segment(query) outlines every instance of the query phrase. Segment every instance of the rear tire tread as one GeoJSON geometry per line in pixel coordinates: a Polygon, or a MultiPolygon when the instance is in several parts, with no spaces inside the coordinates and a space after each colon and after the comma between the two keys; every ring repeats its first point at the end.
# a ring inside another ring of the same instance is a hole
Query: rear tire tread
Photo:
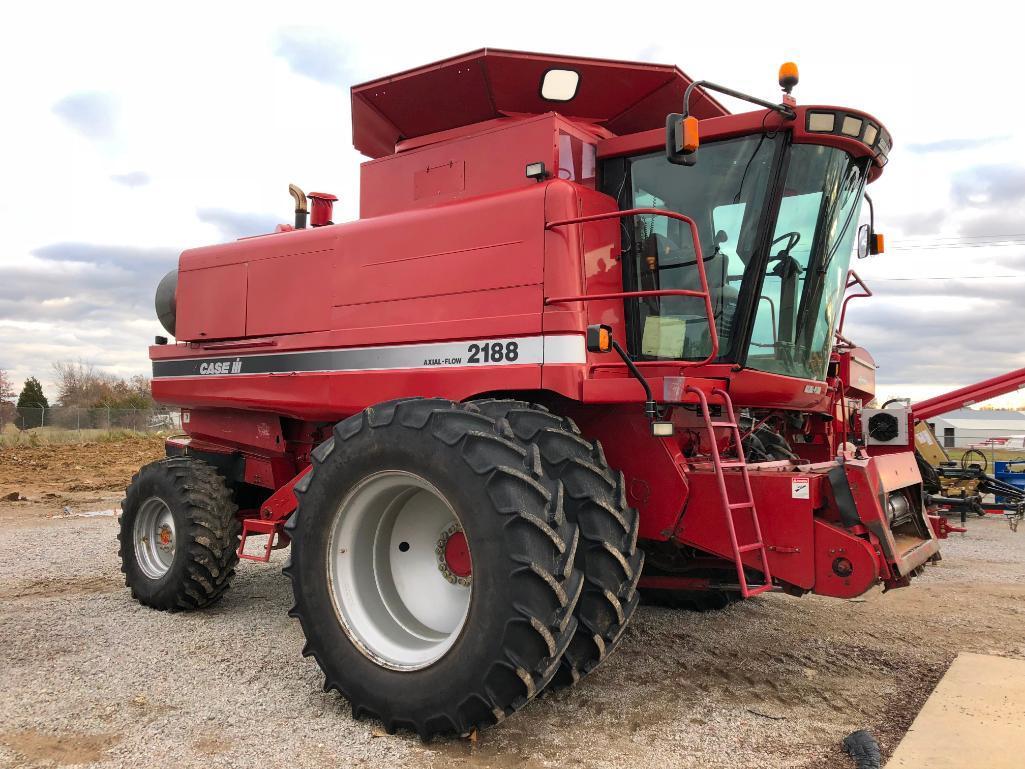
{"type": "Polygon", "coordinates": [[[135,474],[122,502],[122,523],[118,535],[122,571],[133,598],[147,606],[164,611],[191,610],[208,606],[219,600],[230,586],[238,561],[237,549],[242,526],[236,515],[237,509],[230,491],[215,469],[198,458],[184,455],[163,459],[145,466],[135,474]],[[143,487],[160,477],[170,482],[184,508],[187,524],[185,531],[176,531],[177,546],[187,548],[187,558],[181,580],[168,591],[159,596],[150,595],[134,582],[127,566],[135,557],[131,520],[135,510],[145,500],[143,487]]]}

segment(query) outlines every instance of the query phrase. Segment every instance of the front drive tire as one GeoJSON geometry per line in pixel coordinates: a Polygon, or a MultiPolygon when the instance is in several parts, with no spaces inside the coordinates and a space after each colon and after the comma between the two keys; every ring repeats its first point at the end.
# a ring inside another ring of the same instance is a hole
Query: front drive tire
{"type": "Polygon", "coordinates": [[[177,456],[154,462],[145,466],[134,476],[123,501],[118,538],[120,542],[119,551],[126,583],[135,599],[146,606],[165,611],[189,610],[205,607],[219,600],[229,587],[238,561],[237,549],[242,526],[236,516],[237,508],[224,481],[213,467],[192,456],[177,456]]]}
{"type": "Polygon", "coordinates": [[[639,521],[638,511],[627,504],[623,474],[609,467],[600,444],[585,440],[573,420],[558,415],[537,404],[516,400],[491,399],[472,402],[484,413],[496,419],[506,420],[519,441],[538,446],[546,475],[564,484],[566,516],[579,526],[581,539],[576,558],[577,566],[584,574],[585,585],[575,613],[579,622],[576,634],[565,655],[552,685],[557,687],[573,685],[603,661],[618,646],[639,602],[637,587],[644,561],[644,553],[636,547],[639,521]]]}
{"type": "Polygon", "coordinates": [[[475,728],[497,722],[523,706],[549,683],[577,627],[573,612],[583,581],[573,564],[578,530],[563,514],[561,485],[545,480],[537,451],[501,435],[496,422],[471,408],[438,398],[391,401],[368,409],[335,425],[333,437],[314,451],[312,470],[296,487],[299,507],[286,526],[292,541],[291,559],[285,571],[292,581],[295,605],[290,613],[299,619],[307,641],[303,654],[314,657],[325,675],[325,690],[335,689],[349,700],[354,714],[378,717],[388,732],[407,727],[425,738],[440,732],[469,733],[475,728]]]}

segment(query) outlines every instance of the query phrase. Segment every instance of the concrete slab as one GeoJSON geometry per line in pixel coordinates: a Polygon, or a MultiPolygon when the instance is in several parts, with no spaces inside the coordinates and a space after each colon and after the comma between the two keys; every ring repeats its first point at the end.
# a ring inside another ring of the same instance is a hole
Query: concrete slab
{"type": "Polygon", "coordinates": [[[886,769],[1020,769],[1025,765],[1025,661],[963,652],[958,656],[931,695],[887,764],[886,769]]]}

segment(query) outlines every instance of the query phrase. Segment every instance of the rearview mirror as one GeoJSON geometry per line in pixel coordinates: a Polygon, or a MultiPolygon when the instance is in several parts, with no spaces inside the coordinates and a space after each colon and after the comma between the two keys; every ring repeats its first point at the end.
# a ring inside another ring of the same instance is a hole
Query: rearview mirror
{"type": "Polygon", "coordinates": [[[858,230],[857,245],[857,257],[860,259],[866,258],[870,253],[871,228],[869,224],[862,224],[858,230]]]}
{"type": "Polygon", "coordinates": [[[870,255],[877,255],[884,252],[884,236],[880,233],[875,232],[870,224],[863,224],[859,229],[857,243],[857,255],[860,260],[870,255]]]}

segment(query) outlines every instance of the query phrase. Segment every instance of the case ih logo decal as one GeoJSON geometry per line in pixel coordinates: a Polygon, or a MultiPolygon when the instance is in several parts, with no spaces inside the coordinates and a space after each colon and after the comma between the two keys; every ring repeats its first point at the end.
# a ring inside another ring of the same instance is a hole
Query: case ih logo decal
{"type": "Polygon", "coordinates": [[[199,374],[204,375],[218,375],[237,374],[242,372],[242,358],[237,358],[233,360],[212,361],[201,363],[199,367],[199,374]]]}
{"type": "Polygon", "coordinates": [[[158,378],[294,373],[403,370],[430,368],[556,364],[582,364],[587,361],[583,335],[577,334],[456,341],[452,342],[251,354],[230,358],[174,358],[153,361],[153,377],[158,378]]]}

